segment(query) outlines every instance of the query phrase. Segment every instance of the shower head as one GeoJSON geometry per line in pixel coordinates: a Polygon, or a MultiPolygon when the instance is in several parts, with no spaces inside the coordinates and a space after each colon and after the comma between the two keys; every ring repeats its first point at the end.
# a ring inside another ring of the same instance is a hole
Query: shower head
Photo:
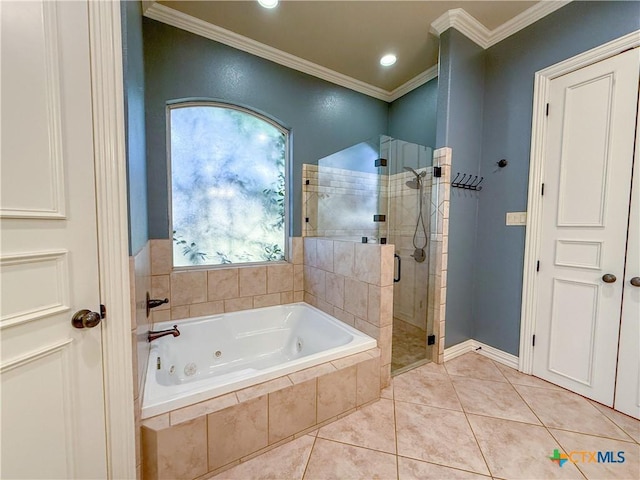
{"type": "Polygon", "coordinates": [[[422,178],[426,175],[426,171],[421,172],[419,173],[411,167],[406,167],[405,165],[404,170],[412,172],[415,176],[415,179],[405,182],[406,185],[410,188],[414,189],[418,189],[421,187],[422,183],[422,178]]]}
{"type": "Polygon", "coordinates": [[[404,170],[412,172],[416,177],[417,179],[426,175],[426,171],[423,171],[419,173],[414,170],[413,168],[405,166],[404,169],[404,170]]]}

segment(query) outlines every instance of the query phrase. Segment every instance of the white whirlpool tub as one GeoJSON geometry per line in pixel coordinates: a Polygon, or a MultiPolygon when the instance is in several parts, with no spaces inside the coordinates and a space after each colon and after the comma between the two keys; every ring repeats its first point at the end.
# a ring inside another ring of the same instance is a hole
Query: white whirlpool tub
{"type": "Polygon", "coordinates": [[[151,345],[143,399],[142,418],[148,418],[320,364],[376,347],[376,340],[306,303],[297,303],[177,321],[165,322],[154,325],[154,330],[170,328],[177,323],[181,336],[175,337],[169,335],[153,341],[151,345]]]}

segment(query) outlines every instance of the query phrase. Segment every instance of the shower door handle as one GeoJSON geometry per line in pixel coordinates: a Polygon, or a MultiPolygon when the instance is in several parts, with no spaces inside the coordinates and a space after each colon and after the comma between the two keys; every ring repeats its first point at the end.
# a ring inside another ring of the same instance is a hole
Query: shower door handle
{"type": "Polygon", "coordinates": [[[394,258],[397,259],[398,263],[397,273],[397,277],[394,278],[394,283],[396,283],[400,281],[401,279],[401,258],[398,254],[394,253],[394,258]]]}

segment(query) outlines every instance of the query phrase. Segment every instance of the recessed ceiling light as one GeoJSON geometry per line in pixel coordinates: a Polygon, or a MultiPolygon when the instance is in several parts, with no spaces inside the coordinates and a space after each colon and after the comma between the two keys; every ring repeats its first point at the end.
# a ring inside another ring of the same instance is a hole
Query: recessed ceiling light
{"type": "Polygon", "coordinates": [[[258,3],[263,7],[269,9],[275,8],[278,4],[280,0],[258,0],[258,3]]]}
{"type": "Polygon", "coordinates": [[[397,59],[395,55],[391,54],[388,54],[383,56],[380,60],[380,64],[384,66],[390,66],[394,64],[395,64],[397,59]]]}

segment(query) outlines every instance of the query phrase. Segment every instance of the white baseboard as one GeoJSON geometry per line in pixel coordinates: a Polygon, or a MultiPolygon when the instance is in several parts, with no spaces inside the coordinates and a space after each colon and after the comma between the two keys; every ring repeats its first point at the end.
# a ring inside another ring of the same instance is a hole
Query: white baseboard
{"type": "Polygon", "coordinates": [[[472,339],[468,340],[445,349],[444,354],[444,362],[448,361],[469,352],[475,352],[484,356],[490,359],[517,370],[519,361],[518,357],[498,349],[472,339]]]}
{"type": "Polygon", "coordinates": [[[471,339],[444,349],[444,361],[446,362],[464,354],[470,352],[474,351],[474,340],[471,339]]]}

